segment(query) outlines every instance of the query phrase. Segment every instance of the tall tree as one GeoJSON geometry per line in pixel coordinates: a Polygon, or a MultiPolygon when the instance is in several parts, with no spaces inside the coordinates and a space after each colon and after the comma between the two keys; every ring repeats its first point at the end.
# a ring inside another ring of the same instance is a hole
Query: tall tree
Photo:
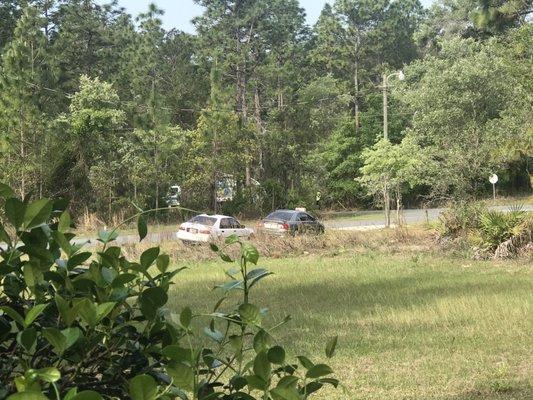
{"type": "Polygon", "coordinates": [[[46,125],[52,110],[46,108],[50,103],[50,94],[47,90],[47,85],[51,85],[51,70],[48,54],[46,39],[43,33],[43,21],[39,16],[38,9],[28,6],[19,20],[15,29],[13,39],[3,55],[0,73],[0,123],[2,134],[0,139],[2,155],[7,162],[2,162],[1,175],[24,196],[30,191],[42,194],[46,178],[45,156],[47,144],[46,125]]]}

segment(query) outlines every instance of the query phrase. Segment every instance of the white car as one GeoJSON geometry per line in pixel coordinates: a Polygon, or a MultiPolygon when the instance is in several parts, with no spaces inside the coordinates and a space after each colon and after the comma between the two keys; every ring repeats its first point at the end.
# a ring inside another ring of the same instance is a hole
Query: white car
{"type": "Polygon", "coordinates": [[[212,215],[202,214],[194,217],[190,220],[182,224],[177,234],[177,238],[186,243],[195,242],[202,242],[207,243],[220,238],[224,238],[233,235],[240,237],[248,238],[254,233],[253,229],[247,228],[234,218],[229,216],[221,215],[212,215]]]}

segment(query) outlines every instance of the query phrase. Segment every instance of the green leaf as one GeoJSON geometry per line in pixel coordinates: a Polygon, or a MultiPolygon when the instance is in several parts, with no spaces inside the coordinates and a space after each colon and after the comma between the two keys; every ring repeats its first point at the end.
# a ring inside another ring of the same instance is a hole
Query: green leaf
{"type": "Polygon", "coordinates": [[[271,348],[267,351],[268,359],[271,363],[278,364],[283,364],[285,360],[286,354],[284,349],[280,346],[275,346],[271,348]]]}
{"type": "Polygon", "coordinates": [[[233,245],[231,244],[239,243],[240,242],[240,238],[236,235],[231,235],[225,239],[225,243],[228,245],[233,245]]]}
{"type": "Polygon", "coordinates": [[[72,399],[77,393],[77,387],[73,387],[75,388],[72,388],[68,391],[63,400],[72,400],[72,399]]]}
{"type": "Polygon", "coordinates": [[[298,377],[292,375],[288,375],[283,377],[278,381],[277,387],[291,387],[296,388],[296,386],[298,382],[298,377]]]}
{"type": "Polygon", "coordinates": [[[19,230],[24,220],[24,216],[26,208],[26,205],[20,200],[16,198],[8,198],[5,203],[4,209],[6,216],[15,229],[19,230]]]}
{"type": "Polygon", "coordinates": [[[139,297],[139,300],[141,311],[147,318],[152,319],[156,317],[157,310],[161,307],[166,304],[168,300],[168,296],[166,292],[160,287],[153,287],[147,289],[143,291],[139,297]]]}
{"type": "Polygon", "coordinates": [[[4,242],[5,243],[9,245],[7,246],[11,246],[11,240],[9,235],[2,224],[0,222],[0,243],[4,242]]]}
{"type": "Polygon", "coordinates": [[[37,333],[36,329],[32,327],[18,333],[17,337],[17,341],[21,346],[25,348],[27,352],[32,353],[33,353],[33,350],[36,343],[37,333]]]}
{"type": "Polygon", "coordinates": [[[248,303],[239,305],[238,310],[239,314],[243,321],[247,323],[256,325],[261,322],[261,318],[260,309],[255,305],[248,303]]]}
{"type": "Polygon", "coordinates": [[[246,277],[249,283],[249,288],[253,287],[255,284],[265,277],[274,274],[263,268],[257,268],[257,269],[250,270],[246,276],[246,277]]]}
{"type": "Polygon", "coordinates": [[[260,377],[267,382],[270,380],[271,370],[271,366],[266,352],[262,351],[256,355],[253,365],[253,370],[256,375],[260,377]]]}
{"type": "Polygon", "coordinates": [[[69,348],[76,343],[81,336],[82,334],[81,330],[77,327],[72,327],[74,328],[67,328],[61,331],[66,340],[66,344],[65,349],[69,348]]]}
{"type": "Polygon", "coordinates": [[[252,245],[248,243],[244,243],[242,247],[242,253],[245,260],[256,265],[259,259],[259,253],[257,249],[252,245]]]}
{"type": "Polygon", "coordinates": [[[225,292],[229,292],[233,290],[238,289],[242,290],[243,288],[243,281],[239,280],[233,280],[225,283],[221,285],[217,285],[216,288],[222,289],[225,292]]]}
{"type": "Polygon", "coordinates": [[[47,306],[47,304],[38,304],[31,308],[26,315],[24,322],[24,326],[25,328],[31,325],[36,318],[42,313],[47,306]]]}
{"type": "Polygon", "coordinates": [[[308,370],[314,367],[314,363],[306,357],[304,356],[297,356],[297,358],[300,362],[304,368],[308,369],[308,370]]]}
{"type": "Polygon", "coordinates": [[[155,247],[148,249],[142,253],[140,259],[140,263],[144,270],[147,270],[153,263],[157,258],[160,252],[160,248],[158,247],[155,247]]]}
{"type": "Polygon", "coordinates": [[[7,400],[50,400],[40,392],[29,391],[25,391],[25,392],[16,393],[8,397],[7,400]]]}
{"type": "Polygon", "coordinates": [[[56,292],[55,298],[55,302],[60,315],[64,323],[69,327],[75,319],[77,315],[77,309],[70,307],[69,303],[58,294],[56,292]]]}
{"type": "Polygon", "coordinates": [[[229,263],[235,262],[234,261],[229,255],[224,252],[219,250],[218,253],[218,254],[222,261],[229,263]]]}
{"type": "Polygon", "coordinates": [[[204,333],[209,337],[215,341],[219,343],[223,341],[224,336],[221,332],[215,329],[212,329],[208,327],[205,327],[204,329],[204,333]]]}
{"type": "Polygon", "coordinates": [[[148,375],[138,375],[129,381],[129,393],[132,400],[155,400],[157,396],[158,388],[154,378],[148,375]]]}
{"type": "Polygon", "coordinates": [[[0,184],[0,197],[2,197],[5,199],[7,199],[11,197],[14,197],[15,195],[14,191],[8,185],[1,183],[0,184]]]}
{"type": "Polygon", "coordinates": [[[171,363],[166,369],[168,374],[173,380],[174,385],[184,390],[189,391],[193,389],[194,381],[194,372],[191,366],[181,363],[171,363]]]}
{"type": "Polygon", "coordinates": [[[52,383],[57,381],[61,378],[61,374],[59,370],[58,369],[53,367],[48,367],[50,368],[44,368],[37,370],[37,374],[40,379],[45,382],[52,383]]]}
{"type": "Polygon", "coordinates": [[[29,263],[25,265],[24,264],[23,270],[24,280],[26,284],[29,288],[32,288],[39,284],[43,280],[43,276],[42,273],[38,267],[30,263],[29,263]]]}
{"type": "Polygon", "coordinates": [[[1,306],[0,309],[1,310],[12,319],[16,322],[22,327],[26,326],[25,325],[24,320],[21,315],[12,308],[8,306],[1,306]]]}
{"type": "Polygon", "coordinates": [[[326,350],[325,350],[327,358],[332,358],[334,354],[337,344],[338,340],[338,336],[336,336],[329,339],[326,345],[326,350]]]}
{"type": "Polygon", "coordinates": [[[86,261],[92,256],[92,252],[83,252],[75,255],[71,256],[67,262],[67,268],[71,270],[72,269],[78,266],[83,264],[86,261]]]}
{"type": "Polygon", "coordinates": [[[115,287],[120,287],[136,279],[138,275],[127,273],[123,274],[121,274],[116,277],[112,282],[112,286],[115,287]]]}
{"type": "Polygon", "coordinates": [[[251,390],[255,389],[259,390],[266,391],[268,387],[268,383],[259,376],[257,375],[249,375],[251,376],[246,376],[246,380],[248,385],[251,390]]]}
{"type": "Polygon", "coordinates": [[[58,329],[54,328],[45,328],[42,330],[42,334],[49,343],[53,346],[54,350],[58,354],[62,354],[66,349],[67,342],[65,337],[58,329]]]}
{"type": "Polygon", "coordinates": [[[58,226],[58,231],[64,233],[69,231],[71,226],[71,219],[70,215],[68,211],[64,211],[61,215],[59,219],[58,226]]]}
{"type": "Polygon", "coordinates": [[[260,329],[254,337],[253,344],[254,350],[258,353],[265,350],[268,346],[272,339],[270,334],[265,331],[266,330],[260,329]]]}
{"type": "Polygon", "coordinates": [[[105,302],[107,303],[100,304],[96,306],[96,314],[97,316],[96,323],[98,323],[104,318],[112,311],[116,304],[115,302],[105,302]]]}
{"type": "Polygon", "coordinates": [[[97,323],[97,309],[95,304],[87,298],[83,298],[83,299],[76,301],[75,306],[78,310],[78,313],[87,324],[92,327],[95,327],[97,323]]]}
{"type": "Polygon", "coordinates": [[[156,266],[161,273],[165,273],[167,270],[170,263],[170,259],[169,255],[166,254],[162,254],[158,256],[156,262],[156,266]]]}
{"type": "Polygon", "coordinates": [[[145,216],[141,214],[138,218],[137,223],[137,228],[139,236],[139,240],[142,241],[147,235],[148,231],[147,224],[145,216]]]}
{"type": "Polygon", "coordinates": [[[190,363],[192,360],[192,353],[190,349],[183,348],[178,345],[170,345],[163,348],[162,352],[163,356],[164,356],[174,361],[190,363]]]}
{"type": "Polygon", "coordinates": [[[214,252],[218,252],[219,251],[219,247],[215,244],[214,243],[210,243],[209,245],[211,250],[214,252]]]}
{"type": "Polygon", "coordinates": [[[271,393],[273,400],[301,400],[301,399],[298,392],[295,388],[291,387],[279,387],[279,386],[273,389],[272,389],[270,393],[271,393]]]}
{"type": "Polygon", "coordinates": [[[324,378],[320,379],[321,384],[322,383],[326,383],[331,385],[337,388],[339,384],[339,380],[334,378],[324,378]]]}
{"type": "Polygon", "coordinates": [[[49,220],[53,207],[53,203],[48,199],[40,199],[31,203],[26,207],[23,219],[23,226],[26,230],[30,230],[45,223],[49,220]]]}
{"type": "Polygon", "coordinates": [[[306,377],[311,379],[318,378],[323,376],[328,375],[333,373],[333,370],[328,365],[324,364],[318,364],[307,370],[306,377]]]}
{"type": "Polygon", "coordinates": [[[65,253],[68,257],[72,252],[72,247],[70,243],[66,237],[62,232],[58,231],[54,231],[53,230],[52,235],[54,239],[65,253]]]}
{"type": "Polygon", "coordinates": [[[109,243],[117,239],[119,235],[119,232],[115,230],[109,231],[102,230],[98,232],[98,241],[99,241],[105,244],[109,243]]]}
{"type": "Polygon", "coordinates": [[[188,328],[191,322],[192,318],[192,312],[190,308],[189,307],[185,307],[182,311],[180,315],[180,322],[181,324],[184,328],[188,328]]]}
{"type": "Polygon", "coordinates": [[[313,393],[319,390],[323,387],[323,384],[317,381],[311,381],[305,386],[304,391],[306,394],[310,396],[313,393]]]}
{"type": "Polygon", "coordinates": [[[83,391],[73,396],[71,400],[103,400],[102,396],[98,393],[94,391],[88,390],[87,391],[83,391]]]}

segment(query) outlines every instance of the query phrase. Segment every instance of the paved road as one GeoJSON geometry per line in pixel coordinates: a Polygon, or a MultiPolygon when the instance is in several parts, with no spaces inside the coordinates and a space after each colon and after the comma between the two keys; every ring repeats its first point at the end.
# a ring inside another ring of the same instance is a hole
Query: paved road
{"type": "MultiPolygon", "coordinates": [[[[329,214],[336,218],[324,218],[326,228],[335,229],[342,229],[366,227],[381,227],[385,226],[385,218],[382,211],[361,211],[357,212],[345,212],[329,214]]],[[[423,223],[429,221],[436,221],[445,208],[432,208],[430,209],[409,209],[403,210],[403,218],[406,224],[412,224],[423,223]]],[[[509,206],[495,206],[490,208],[495,210],[504,211],[509,210],[509,206]]],[[[533,211],[533,204],[521,207],[525,211],[533,211]]],[[[395,223],[396,217],[396,213],[393,209],[391,212],[391,222],[395,223]]]]}
{"type": "MultiPolygon", "coordinates": [[[[358,230],[363,231],[383,228],[385,225],[385,219],[383,213],[379,211],[356,211],[352,212],[343,212],[331,213],[324,217],[324,223],[327,229],[336,230],[358,230]]],[[[414,224],[437,220],[444,208],[434,208],[426,210],[420,209],[411,209],[403,210],[403,215],[404,221],[408,224],[414,224]]],[[[161,242],[175,239],[175,232],[169,232],[149,233],[142,243],[161,243],[161,242]]],[[[121,235],[114,243],[118,245],[131,244],[138,243],[138,235],[121,235]]],[[[100,243],[94,238],[90,239],[74,239],[75,244],[87,243],[88,246],[100,243]]],[[[508,210],[510,206],[496,206],[491,209],[504,211],[508,210]]],[[[523,206],[524,211],[533,211],[533,205],[523,206]]],[[[394,224],[396,214],[391,211],[391,220],[394,224]]],[[[4,244],[0,244],[1,249],[4,244]]]]}

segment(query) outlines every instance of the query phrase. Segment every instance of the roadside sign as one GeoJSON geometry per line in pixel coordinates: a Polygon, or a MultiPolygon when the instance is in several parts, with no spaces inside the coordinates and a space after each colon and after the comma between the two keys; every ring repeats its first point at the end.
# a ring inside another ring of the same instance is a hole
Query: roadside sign
{"type": "Polygon", "coordinates": [[[499,180],[499,178],[496,174],[492,174],[489,178],[489,182],[492,184],[493,188],[493,198],[494,204],[496,201],[496,184],[499,180]]]}

